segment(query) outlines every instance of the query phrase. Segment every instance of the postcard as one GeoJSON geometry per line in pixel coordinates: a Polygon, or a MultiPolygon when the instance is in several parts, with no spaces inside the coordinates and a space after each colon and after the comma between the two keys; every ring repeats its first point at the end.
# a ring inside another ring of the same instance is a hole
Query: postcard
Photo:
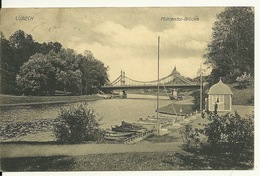
{"type": "Polygon", "coordinates": [[[255,165],[255,13],[255,8],[251,6],[151,7],[101,7],[47,8],[1,8],[1,75],[0,124],[1,170],[5,172],[96,171],[211,171],[219,170],[232,171],[236,170],[255,171],[255,165]]]}

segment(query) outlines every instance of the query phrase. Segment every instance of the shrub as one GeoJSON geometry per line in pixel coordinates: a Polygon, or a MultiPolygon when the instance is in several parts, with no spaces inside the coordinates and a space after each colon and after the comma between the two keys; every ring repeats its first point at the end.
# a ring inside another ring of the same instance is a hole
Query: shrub
{"type": "Polygon", "coordinates": [[[186,125],[181,132],[183,139],[184,145],[183,149],[190,154],[185,156],[185,155],[181,157],[182,161],[186,161],[186,165],[196,166],[200,168],[221,169],[252,169],[254,166],[254,116],[248,116],[244,118],[240,117],[236,112],[234,115],[230,114],[226,114],[222,116],[211,114],[208,115],[209,120],[208,124],[201,124],[204,126],[200,129],[193,129],[191,125],[186,125]],[[200,143],[199,147],[195,142],[200,143]]]}
{"type": "Polygon", "coordinates": [[[243,75],[240,76],[236,78],[236,80],[238,83],[238,88],[243,89],[247,88],[247,87],[250,83],[250,82],[252,79],[252,77],[250,73],[249,74],[245,72],[244,71],[243,75]]]}
{"type": "Polygon", "coordinates": [[[59,123],[56,123],[54,127],[54,131],[57,141],[63,143],[80,143],[84,141],[93,141],[102,140],[104,136],[104,132],[98,127],[100,126],[99,121],[101,120],[97,120],[93,110],[87,107],[87,105],[79,104],[81,105],[79,105],[75,107],[70,107],[67,109],[61,109],[57,118],[58,122],[59,123]]]}
{"type": "Polygon", "coordinates": [[[239,147],[246,147],[252,149],[254,144],[254,117],[252,116],[248,116],[245,118],[241,118],[241,117],[236,111],[235,114],[226,114],[222,116],[212,114],[209,116],[210,122],[205,126],[204,131],[205,135],[208,137],[208,141],[210,144],[217,145],[226,145],[226,146],[234,148],[239,147]]]}
{"type": "Polygon", "coordinates": [[[226,114],[222,116],[211,114],[209,116],[209,123],[205,125],[203,129],[196,129],[198,128],[192,129],[192,125],[186,125],[184,129],[180,131],[185,146],[189,148],[192,142],[196,145],[202,141],[201,136],[206,137],[208,144],[214,147],[226,148],[231,149],[235,152],[239,152],[241,148],[245,148],[251,150],[254,146],[254,116],[247,116],[246,118],[242,118],[237,112],[234,114],[226,114]]]}
{"type": "Polygon", "coordinates": [[[199,134],[199,130],[197,129],[193,130],[191,125],[187,124],[188,125],[185,125],[184,129],[180,130],[180,134],[182,135],[182,139],[185,147],[187,148],[191,148],[193,143],[194,145],[195,143],[196,148],[200,142],[199,134]]]}
{"type": "MultiPolygon", "coordinates": [[[[200,108],[200,90],[196,90],[192,92],[193,100],[193,109],[195,110],[199,110],[200,108]]],[[[205,98],[207,97],[207,93],[206,95],[205,91],[203,91],[202,98],[202,108],[206,107],[205,106],[205,98]]]]}

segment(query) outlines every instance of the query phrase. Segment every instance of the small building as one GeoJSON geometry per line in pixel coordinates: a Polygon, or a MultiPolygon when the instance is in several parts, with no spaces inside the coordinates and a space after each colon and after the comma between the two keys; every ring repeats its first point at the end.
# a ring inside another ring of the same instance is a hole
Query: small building
{"type": "Polygon", "coordinates": [[[208,110],[211,111],[215,111],[216,106],[217,107],[217,111],[224,112],[230,112],[232,109],[232,96],[233,94],[229,86],[223,83],[220,77],[220,81],[212,86],[211,87],[209,90],[208,95],[208,110]]]}

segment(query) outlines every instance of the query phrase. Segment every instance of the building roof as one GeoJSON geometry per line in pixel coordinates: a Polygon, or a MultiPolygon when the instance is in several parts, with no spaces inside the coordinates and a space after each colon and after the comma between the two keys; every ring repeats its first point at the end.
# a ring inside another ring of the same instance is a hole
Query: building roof
{"type": "Polygon", "coordinates": [[[159,113],[172,115],[185,116],[190,114],[194,112],[193,108],[193,104],[177,104],[174,103],[170,104],[166,106],[159,108],[159,113]]]}
{"type": "Polygon", "coordinates": [[[233,94],[229,86],[223,83],[220,77],[220,81],[212,86],[211,87],[208,93],[208,94],[215,95],[231,95],[233,94]]]}

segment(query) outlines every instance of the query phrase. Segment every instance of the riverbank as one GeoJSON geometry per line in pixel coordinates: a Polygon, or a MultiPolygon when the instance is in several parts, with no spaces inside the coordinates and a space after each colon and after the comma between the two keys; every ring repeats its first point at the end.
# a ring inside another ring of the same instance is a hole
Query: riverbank
{"type": "Polygon", "coordinates": [[[15,106],[38,105],[57,104],[71,103],[75,102],[84,101],[92,101],[101,99],[103,98],[96,96],[98,95],[91,95],[73,96],[21,96],[5,95],[1,94],[0,97],[0,107],[7,106],[15,106]]]}

